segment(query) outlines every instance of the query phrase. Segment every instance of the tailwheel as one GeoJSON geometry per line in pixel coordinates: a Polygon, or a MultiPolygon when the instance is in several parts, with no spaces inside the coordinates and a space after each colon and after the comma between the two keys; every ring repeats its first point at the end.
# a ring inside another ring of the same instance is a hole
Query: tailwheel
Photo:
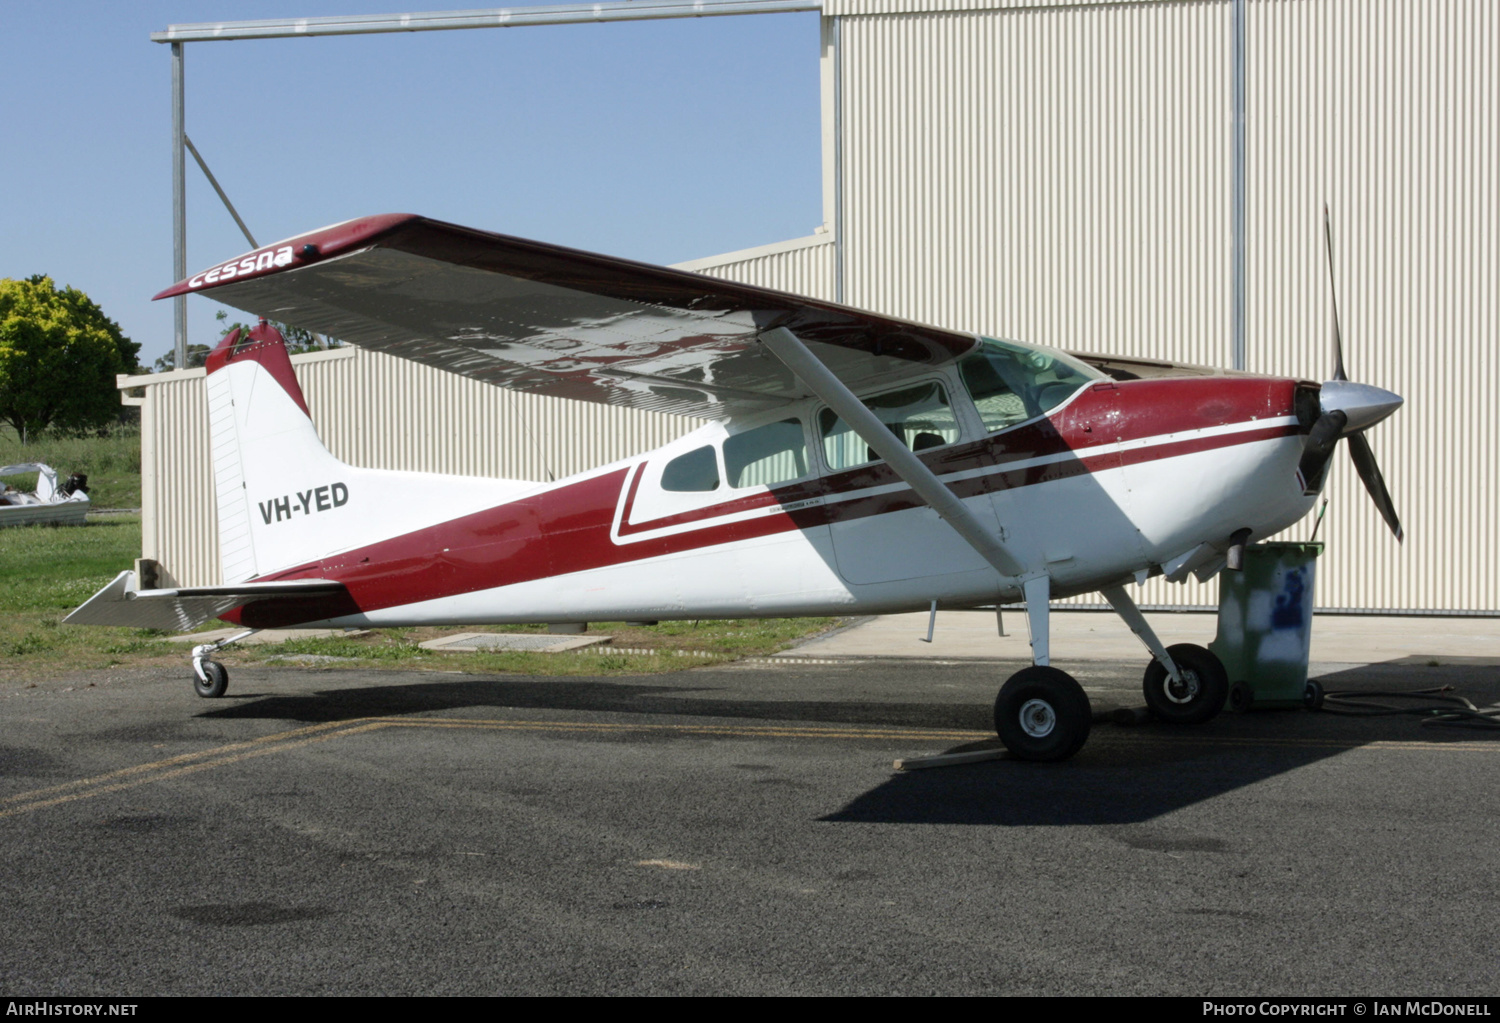
{"type": "Polygon", "coordinates": [[[1218,715],[1224,707],[1229,691],[1227,673],[1217,656],[1205,648],[1192,644],[1177,644],[1166,649],[1178,669],[1180,678],[1173,680],[1160,662],[1154,658],[1146,668],[1143,683],[1144,698],[1152,714],[1163,722],[1186,725],[1203,723],[1218,715]]]}
{"type": "Polygon", "coordinates": [[[194,690],[202,698],[218,698],[225,695],[228,685],[228,671],[221,663],[205,660],[194,663],[194,690]]]}
{"type": "Polygon", "coordinates": [[[1022,760],[1050,762],[1068,759],[1083,746],[1089,734],[1092,716],[1089,700],[1081,686],[1066,672],[1047,666],[1032,666],[1016,672],[1001,689],[995,702],[995,726],[1000,739],[1010,753],[1022,760]]]}

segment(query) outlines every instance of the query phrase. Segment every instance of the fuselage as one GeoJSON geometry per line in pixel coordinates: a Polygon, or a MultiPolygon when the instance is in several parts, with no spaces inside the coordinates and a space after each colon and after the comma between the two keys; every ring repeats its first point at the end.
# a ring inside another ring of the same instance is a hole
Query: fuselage
{"type": "MultiPolygon", "coordinates": [[[[263,579],[318,578],[343,581],[349,598],[245,606],[227,616],[253,628],[316,621],[337,625],[397,626],[875,613],[1018,600],[1021,578],[1000,575],[857,440],[842,432],[818,402],[810,400],[754,421],[713,424],[652,452],[530,490],[485,509],[268,574],[263,579]]],[[[1045,413],[1006,423],[977,407],[954,366],[902,383],[890,426],[1032,574],[1048,574],[1054,597],[1086,592],[1150,572],[1206,543],[1223,546],[1242,528],[1257,540],[1301,519],[1315,499],[1296,474],[1308,424],[1297,417],[1297,380],[1242,375],[1086,382],[1045,413]]]]}

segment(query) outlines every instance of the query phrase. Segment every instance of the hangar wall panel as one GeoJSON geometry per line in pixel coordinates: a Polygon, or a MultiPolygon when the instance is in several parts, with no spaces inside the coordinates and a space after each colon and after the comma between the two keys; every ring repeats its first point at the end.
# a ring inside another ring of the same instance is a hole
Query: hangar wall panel
{"type": "MultiPolygon", "coordinates": [[[[841,27],[845,293],[849,303],[931,323],[1069,348],[1222,365],[1230,360],[1230,155],[1227,3],[1196,2],[964,11],[845,18],[841,27]]],[[[1137,598],[1151,604],[1215,604],[1214,585],[1152,583],[1137,598]]],[[[1095,594],[1072,603],[1098,603],[1095,594]]]]}
{"type": "Polygon", "coordinates": [[[706,275],[831,301],[835,299],[835,246],[831,235],[816,237],[797,247],[765,246],[776,251],[755,255],[756,249],[677,265],[706,275]]]}
{"type": "Polygon", "coordinates": [[[848,302],[936,324],[1084,350],[1149,352],[1161,357],[1222,364],[1229,355],[1228,193],[1229,189],[1228,83],[1221,54],[1227,40],[1226,4],[1216,2],[960,12],[848,18],[842,26],[845,280],[848,302]]]}
{"type": "Polygon", "coordinates": [[[214,509],[215,488],[210,452],[204,373],[201,369],[132,378],[132,384],[146,383],[142,414],[142,557],[158,560],[183,584],[209,584],[219,582],[219,557],[214,509]]]}
{"type": "MultiPolygon", "coordinates": [[[[1231,5],[1228,0],[1021,7],[999,0],[829,0],[824,15],[839,15],[842,179],[841,233],[847,301],[896,315],[1072,348],[1222,365],[1231,361],[1231,5]]],[[[1500,458],[1493,399],[1500,389],[1494,349],[1500,225],[1497,221],[1497,6],[1487,0],[1252,0],[1247,5],[1248,258],[1247,369],[1325,379],[1331,376],[1330,308],[1322,249],[1322,201],[1333,205],[1347,360],[1354,378],[1397,390],[1409,404],[1370,436],[1408,530],[1404,547],[1389,537],[1342,452],[1335,466],[1317,602],[1332,609],[1500,612],[1495,505],[1500,458]]],[[[1144,604],[1214,604],[1216,587],[1152,582],[1137,596],[1144,604]]],[[[1311,521],[1289,530],[1288,539],[1306,539],[1311,521]]]]}
{"type": "MultiPolygon", "coordinates": [[[[1035,0],[823,0],[822,13],[826,16],[892,14],[921,12],[990,10],[1037,7],[1035,0]]],[[[1055,0],[1047,7],[1097,5],[1100,0],[1055,0]]],[[[1157,0],[1112,0],[1115,7],[1130,4],[1158,2],[1157,0]]]]}
{"type": "Polygon", "coordinates": [[[1339,300],[1348,373],[1354,379],[1388,387],[1406,397],[1406,407],[1368,435],[1407,529],[1405,545],[1394,544],[1370,506],[1347,457],[1337,458],[1323,536],[1331,543],[1318,580],[1320,606],[1500,611],[1500,539],[1496,515],[1500,452],[1497,284],[1500,280],[1500,85],[1500,7],[1489,0],[1256,0],[1248,5],[1248,300],[1248,368],[1325,379],[1332,375],[1331,310],[1322,233],[1323,202],[1332,208],[1339,300]]]}

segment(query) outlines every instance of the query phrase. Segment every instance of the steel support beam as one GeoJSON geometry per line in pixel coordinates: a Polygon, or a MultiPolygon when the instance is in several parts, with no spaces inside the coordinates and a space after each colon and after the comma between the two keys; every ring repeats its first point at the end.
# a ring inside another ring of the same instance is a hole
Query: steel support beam
{"type": "Polygon", "coordinates": [[[1013,580],[1023,573],[1022,567],[1000,542],[945,484],[852,393],[791,331],[779,326],[761,334],[761,341],[805,384],[846,422],[862,440],[1002,576],[1013,580]]]}
{"type": "Polygon", "coordinates": [[[846,235],[845,230],[844,189],[843,116],[842,19],[836,16],[831,19],[833,73],[834,189],[834,221],[832,228],[834,235],[834,300],[842,304],[847,303],[845,281],[846,235]]]}
{"type": "Polygon", "coordinates": [[[528,26],[822,11],[822,0],[612,0],[608,2],[417,13],[294,18],[170,25],[165,31],[150,34],[153,42],[170,43],[366,34],[528,26]]]}
{"type": "MultiPolygon", "coordinates": [[[[259,248],[259,244],[255,239],[225,192],[188,136],[184,132],[183,139],[186,147],[236,223],[252,249],[259,248]]],[[[178,280],[184,279],[180,276],[178,280]]]]}
{"type": "MultiPolygon", "coordinates": [[[[172,103],[173,277],[174,282],[187,278],[185,188],[185,125],[184,44],[174,42],[171,47],[172,59],[172,103]]],[[[178,370],[187,369],[187,316],[186,295],[179,295],[174,300],[174,367],[178,370]]]]}

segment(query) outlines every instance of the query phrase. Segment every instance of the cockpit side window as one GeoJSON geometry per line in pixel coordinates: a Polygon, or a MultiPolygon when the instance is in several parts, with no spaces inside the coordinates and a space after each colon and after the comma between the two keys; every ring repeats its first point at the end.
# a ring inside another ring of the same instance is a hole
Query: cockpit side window
{"type": "MultiPolygon", "coordinates": [[[[917,452],[953,443],[960,439],[960,429],[943,385],[934,381],[863,399],[866,406],[909,448],[917,452]]],[[[819,430],[825,457],[830,469],[837,470],[877,460],[878,456],[832,409],[823,409],[819,416],[819,430]]]]}
{"type": "Polygon", "coordinates": [[[1085,364],[1057,350],[987,338],[981,338],[980,348],[959,363],[960,374],[987,430],[992,433],[1040,416],[1065,401],[1086,384],[1106,378],[1085,364]]]}
{"type": "Polygon", "coordinates": [[[715,448],[710,445],[692,450],[669,461],[662,471],[661,488],[666,491],[679,492],[708,492],[718,489],[720,481],[715,448]]]}
{"type": "Polygon", "coordinates": [[[807,446],[801,421],[797,417],[768,424],[730,436],[724,442],[725,471],[729,486],[739,488],[760,485],[772,485],[800,478],[808,473],[807,446]]]}

